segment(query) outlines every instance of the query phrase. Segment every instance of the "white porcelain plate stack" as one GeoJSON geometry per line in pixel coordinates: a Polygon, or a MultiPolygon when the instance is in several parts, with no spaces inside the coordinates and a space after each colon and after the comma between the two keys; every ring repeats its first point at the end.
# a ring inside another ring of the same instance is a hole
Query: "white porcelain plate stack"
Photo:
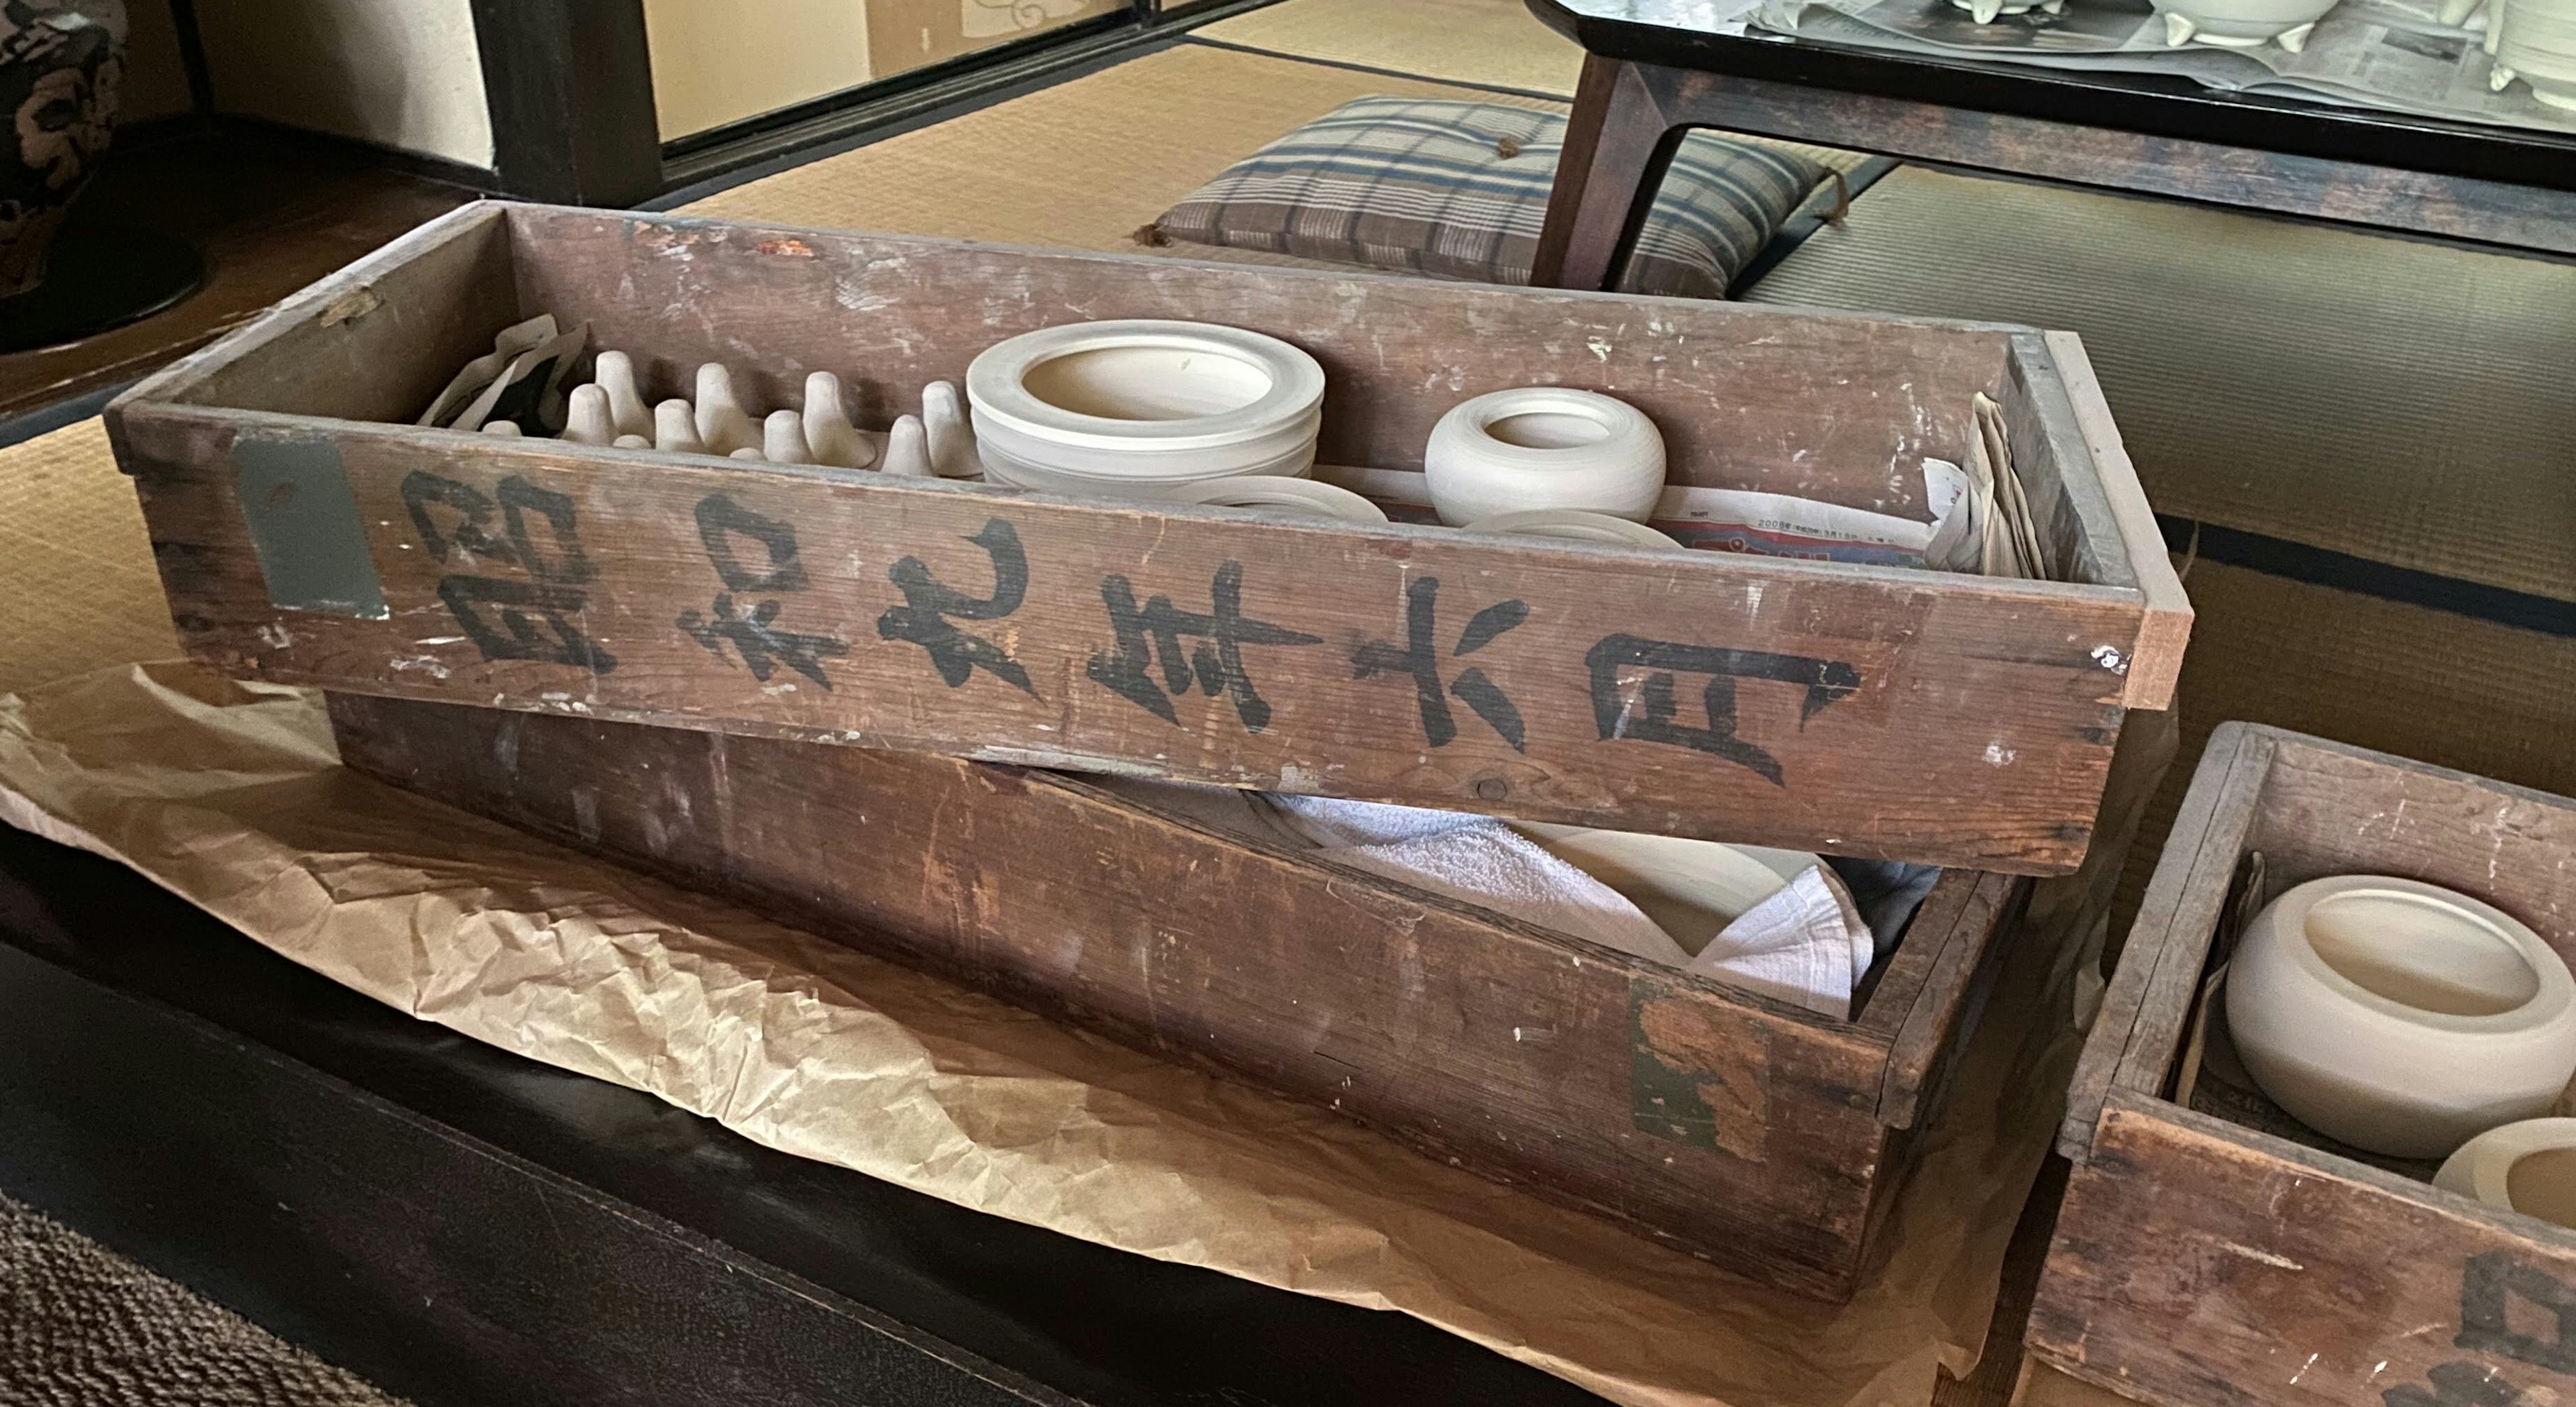
{"type": "Polygon", "coordinates": [[[2518,77],[2528,85],[2537,101],[2552,108],[2576,113],[2576,0],[2490,0],[2486,49],[2495,62],[2489,82],[2499,92],[2518,77]]]}
{"type": "Polygon", "coordinates": [[[1240,329],[1178,321],[1136,320],[1064,325],[1014,337],[985,350],[970,366],[965,387],[987,479],[1026,488],[1095,497],[1157,498],[1182,485],[1238,476],[1308,477],[1312,469],[1325,377],[1315,358],[1282,340],[1240,329]]]}

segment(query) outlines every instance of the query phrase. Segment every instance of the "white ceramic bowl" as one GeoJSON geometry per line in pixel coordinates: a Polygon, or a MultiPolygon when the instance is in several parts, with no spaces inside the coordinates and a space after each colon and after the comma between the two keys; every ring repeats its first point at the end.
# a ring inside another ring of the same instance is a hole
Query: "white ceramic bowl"
{"type": "Polygon", "coordinates": [[[1642,522],[1656,505],[1666,479],[1662,436],[1642,412],[1614,397],[1564,387],[1532,387],[1482,394],[1452,408],[1435,426],[1425,450],[1426,488],[1441,522],[1456,526],[1515,512],[1550,509],[1583,510],[1642,522]]]}
{"type": "Polygon", "coordinates": [[[1162,491],[1158,497],[1165,501],[1210,506],[1274,511],[1298,516],[1366,524],[1388,522],[1385,512],[1364,496],[1343,488],[1311,479],[1264,476],[1247,476],[1201,481],[1162,491]]]}
{"type": "Polygon", "coordinates": [[[1689,551],[1670,536],[1643,523],[1594,512],[1566,510],[1537,510],[1499,514],[1465,524],[1461,531],[1622,545],[1658,551],[1689,551]]]}
{"type": "Polygon", "coordinates": [[[2539,1118],[2504,1125],[2474,1137],[2449,1156],[2434,1179],[2436,1185],[2498,1208],[2523,1213],[2576,1229],[2576,1118],[2539,1118]]]}
{"type": "Polygon", "coordinates": [[[2257,914],[2239,943],[2226,981],[2227,1027],[2244,1064],[2261,1089],[2288,1112],[2322,1133],[2364,1149],[2400,1157],[2439,1158],[2482,1131],[2547,1112],[2576,1073],[2576,984],[2565,963],[2527,926],[2475,898],[2414,880],[2379,876],[2339,876],[2297,885],[2257,914]]]}
{"type": "Polygon", "coordinates": [[[1282,340],[1240,329],[1187,322],[1132,320],[1057,326],[1007,339],[978,355],[968,369],[966,388],[978,452],[987,476],[999,482],[1063,492],[1121,491],[1106,486],[1143,483],[1162,487],[1234,475],[1301,477],[1310,473],[1324,387],[1323,370],[1310,355],[1282,340]]]}
{"type": "Polygon", "coordinates": [[[2194,42],[2223,47],[2251,48],[2273,41],[2294,52],[2302,48],[2312,27],[2335,6],[2338,0],[2152,0],[2155,9],[2165,20],[2167,45],[2175,47],[2194,42]]]}
{"type": "Polygon", "coordinates": [[[1641,833],[1517,822],[1514,827],[1545,848],[1625,896],[1694,957],[1738,917],[1822,861],[1810,853],[1641,833]]]}

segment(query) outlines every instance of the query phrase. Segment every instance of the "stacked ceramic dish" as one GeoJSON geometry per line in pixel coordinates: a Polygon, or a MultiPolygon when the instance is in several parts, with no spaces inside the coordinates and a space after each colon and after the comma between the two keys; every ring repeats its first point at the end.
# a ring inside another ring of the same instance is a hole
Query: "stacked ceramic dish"
{"type": "Polygon", "coordinates": [[[2485,50],[2495,60],[2489,83],[2499,92],[2518,77],[2527,84],[2538,103],[2557,109],[2576,112],[2576,0],[2489,0],[2485,50]]]}
{"type": "Polygon", "coordinates": [[[1062,325],[1010,338],[980,353],[967,370],[966,392],[985,476],[995,482],[1074,495],[1159,498],[1187,485],[1236,477],[1303,478],[1311,474],[1325,378],[1315,358],[1277,338],[1235,328],[1175,321],[1135,320],[1062,325]]]}

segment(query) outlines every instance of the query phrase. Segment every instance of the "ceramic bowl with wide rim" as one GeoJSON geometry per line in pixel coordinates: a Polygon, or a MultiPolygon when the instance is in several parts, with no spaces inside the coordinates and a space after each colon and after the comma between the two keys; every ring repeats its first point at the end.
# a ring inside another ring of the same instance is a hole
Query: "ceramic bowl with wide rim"
{"type": "Polygon", "coordinates": [[[2227,1026],[2241,1061],[2265,1094],[2311,1128],[2357,1147],[2399,1157],[2441,1157],[2483,1130],[2546,1112],[2576,1071],[2576,983],[2564,961],[2529,927],[2474,897],[2410,879],[2363,875],[2330,877],[2295,886],[2256,914],[2231,957],[2225,993],[2227,1026]]]}
{"type": "Polygon", "coordinates": [[[967,373],[966,396],[988,474],[1032,488],[1034,477],[1187,481],[1253,473],[1296,477],[1310,470],[1325,378],[1315,358],[1281,339],[1233,327],[1163,320],[1125,320],[1063,325],[1008,338],[976,356],[967,373]]]}
{"type": "Polygon", "coordinates": [[[1664,487],[1666,466],[1662,436],[1640,410],[1614,397],[1567,387],[1537,386],[1486,393],[1454,406],[1435,426],[1425,447],[1425,486],[1439,520],[1454,527],[1508,513],[1539,510],[1582,510],[1642,522],[1655,507],[1664,487]]]}
{"type": "Polygon", "coordinates": [[[2576,1118],[2553,1117],[2526,1120],[2496,1127],[2470,1140],[2449,1156],[2434,1178],[2435,1185],[2472,1198],[2493,1207],[2534,1216],[2576,1229],[2576,1118]]]}
{"type": "Polygon", "coordinates": [[[1200,481],[1158,491],[1160,501],[1218,507],[1274,511],[1295,515],[1363,524],[1382,524],[1388,521],[1386,513],[1366,497],[1346,489],[1311,479],[1268,476],[1239,476],[1200,481]]]}
{"type": "Polygon", "coordinates": [[[1622,894],[1666,931],[1689,954],[1696,957],[1728,924],[1823,861],[1812,853],[1643,833],[1515,821],[1515,828],[1545,849],[1622,894]]]}
{"type": "Polygon", "coordinates": [[[1657,551],[1685,551],[1690,550],[1667,534],[1648,525],[1605,514],[1573,510],[1536,510],[1505,513],[1467,523],[1459,530],[1469,532],[1547,538],[1558,540],[1637,547],[1657,551]]]}

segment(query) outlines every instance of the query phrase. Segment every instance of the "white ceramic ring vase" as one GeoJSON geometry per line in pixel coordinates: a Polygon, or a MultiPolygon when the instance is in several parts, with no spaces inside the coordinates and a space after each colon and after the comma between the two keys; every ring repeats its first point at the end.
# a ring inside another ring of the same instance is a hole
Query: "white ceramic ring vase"
{"type": "Polygon", "coordinates": [[[2524,1213],[2576,1229],[2576,1118],[2540,1118],[2503,1125],[2473,1138],[2449,1156],[2434,1179],[2436,1185],[2497,1208],[2524,1213]]]}
{"type": "Polygon", "coordinates": [[[1608,395],[1562,387],[1528,387],[1479,395],[1451,409],[1434,427],[1425,450],[1426,487],[1440,521],[1456,527],[1510,513],[1540,510],[1580,510],[1642,522],[1657,504],[1665,481],[1665,448],[1657,428],[1637,408],[1608,395]]]}
{"type": "Polygon", "coordinates": [[[1057,326],[1007,339],[974,358],[965,379],[977,449],[988,478],[1012,485],[1078,494],[1132,496],[1189,482],[1246,475],[1305,477],[1312,471],[1325,374],[1313,357],[1283,340],[1240,329],[1179,321],[1129,320],[1057,326]]]}
{"type": "Polygon", "coordinates": [[[2312,1128],[2356,1147],[2398,1157],[2440,1158],[2484,1130],[2547,1112],[2576,1072],[2576,984],[2565,962],[2529,927],[2474,897],[2409,879],[2367,875],[2326,878],[2295,886],[2258,913],[2241,939],[2228,971],[2225,1010],[2230,1034],[2244,1065],[2266,1095],[2312,1128]]]}

